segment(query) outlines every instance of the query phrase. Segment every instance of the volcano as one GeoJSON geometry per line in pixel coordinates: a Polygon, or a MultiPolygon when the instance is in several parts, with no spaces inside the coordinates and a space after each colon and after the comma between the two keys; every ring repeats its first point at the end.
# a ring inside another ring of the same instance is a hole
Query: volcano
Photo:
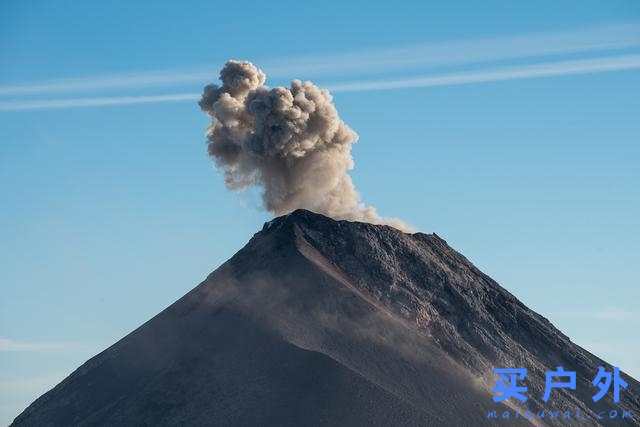
{"type": "Polygon", "coordinates": [[[548,321],[528,308],[435,234],[407,234],[388,226],[335,220],[302,209],[267,222],[248,244],[191,291],[149,321],[77,369],[53,389],[41,396],[13,421],[13,426],[472,426],[517,424],[534,425],[640,425],[640,383],[622,372],[628,387],[620,390],[620,402],[613,402],[613,389],[596,403],[591,398],[599,391],[592,383],[600,365],[611,372],[612,366],[573,343],[548,321]],[[528,386],[526,403],[513,398],[494,403],[495,368],[528,368],[521,385],[528,386]],[[545,373],[559,367],[576,372],[576,389],[554,388],[549,401],[544,403],[545,373]],[[527,409],[534,415],[531,419],[522,417],[527,409]],[[570,410],[570,419],[561,415],[570,410]]]}

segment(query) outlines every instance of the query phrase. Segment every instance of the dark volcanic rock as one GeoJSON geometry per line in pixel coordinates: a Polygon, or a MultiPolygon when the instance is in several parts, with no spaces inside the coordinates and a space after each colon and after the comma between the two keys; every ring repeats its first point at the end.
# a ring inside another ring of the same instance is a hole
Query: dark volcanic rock
{"type": "MultiPolygon", "coordinates": [[[[630,411],[634,417],[640,416],[639,383],[625,374],[629,387],[621,392],[621,402],[613,403],[611,392],[596,404],[590,399],[596,390],[590,383],[600,366],[612,367],[571,342],[546,319],[533,312],[435,235],[406,234],[390,227],[334,220],[300,209],[268,223],[243,249],[177,302],[102,353],[94,357],[21,413],[11,426],[201,426],[223,425],[300,426],[304,425],[387,426],[475,426],[500,424],[501,420],[487,419],[488,411],[504,412],[518,406],[532,410],[581,411],[581,418],[532,420],[537,425],[598,425],[596,414],[602,411],[630,411]],[[528,367],[525,383],[529,388],[527,404],[512,402],[513,408],[492,402],[493,367],[528,367]],[[549,404],[543,404],[545,371],[558,367],[577,372],[577,390],[554,389],[549,404]]],[[[604,425],[640,425],[638,418],[599,421],[604,425]]],[[[501,423],[529,424],[522,418],[501,423]]]]}

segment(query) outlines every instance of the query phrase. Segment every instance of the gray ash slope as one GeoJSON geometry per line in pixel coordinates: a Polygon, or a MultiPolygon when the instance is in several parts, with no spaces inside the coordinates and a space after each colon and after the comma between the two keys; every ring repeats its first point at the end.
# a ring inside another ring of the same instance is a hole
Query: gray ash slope
{"type": "MultiPolygon", "coordinates": [[[[501,420],[487,419],[487,411],[503,412],[514,408],[492,402],[493,367],[527,367],[528,402],[523,406],[533,411],[581,409],[581,419],[533,420],[536,425],[599,425],[594,417],[601,411],[631,411],[634,417],[640,417],[640,383],[623,373],[629,385],[618,404],[611,400],[612,392],[595,404],[590,398],[596,391],[590,383],[600,364],[610,369],[610,365],[571,342],[546,319],[533,312],[434,234],[406,234],[387,226],[334,220],[300,209],[270,222],[241,250],[184,297],[102,353],[91,359],[21,413],[11,426],[203,426],[228,425],[295,426],[419,426],[475,426],[509,424],[501,420]],[[544,391],[544,372],[559,366],[577,372],[577,390],[554,390],[548,405],[540,401],[544,391]]],[[[599,421],[604,425],[640,425],[639,418],[599,421]]]]}

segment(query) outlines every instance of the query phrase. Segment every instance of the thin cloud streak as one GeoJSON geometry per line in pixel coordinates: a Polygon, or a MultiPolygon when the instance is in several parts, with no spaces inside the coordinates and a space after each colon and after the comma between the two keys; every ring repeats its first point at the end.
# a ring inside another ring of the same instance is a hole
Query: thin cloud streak
{"type": "Polygon", "coordinates": [[[0,338],[0,352],[40,352],[63,351],[73,351],[86,349],[88,347],[80,343],[72,342],[55,342],[45,341],[41,342],[27,341],[18,341],[4,338],[0,338]]]}
{"type": "Polygon", "coordinates": [[[0,96],[29,95],[47,93],[72,92],[79,92],[97,90],[129,88],[139,88],[157,86],[164,86],[187,83],[200,83],[211,79],[211,71],[195,71],[163,72],[136,73],[108,76],[62,80],[38,83],[0,86],[0,96]]]}
{"type": "Polygon", "coordinates": [[[18,101],[0,102],[0,111],[44,110],[74,108],[106,106],[113,106],[156,103],[162,103],[184,101],[197,101],[201,95],[196,93],[177,93],[179,94],[111,97],[81,98],[40,100],[28,101],[18,101]]]}
{"type": "Polygon", "coordinates": [[[457,65],[486,63],[500,60],[530,58],[563,54],[593,53],[631,48],[640,46],[640,23],[631,23],[615,26],[593,28],[588,30],[493,38],[485,38],[425,44],[418,44],[357,52],[350,52],[339,54],[314,55],[284,60],[279,63],[262,63],[261,67],[271,76],[309,75],[310,77],[354,73],[376,73],[393,70],[439,67],[457,65]]]}
{"type": "Polygon", "coordinates": [[[398,89],[422,87],[443,86],[500,81],[569,75],[636,69],[640,68],[640,55],[626,55],[610,58],[569,61],[513,67],[509,67],[485,71],[470,72],[390,80],[358,82],[330,85],[331,92],[351,92],[398,89]]]}
{"type": "MultiPolygon", "coordinates": [[[[611,51],[640,46],[640,23],[629,23],[620,25],[565,32],[550,33],[408,45],[361,51],[319,55],[306,55],[295,58],[275,59],[260,61],[261,68],[272,77],[290,78],[297,75],[313,77],[379,73],[392,70],[406,70],[466,64],[475,64],[507,59],[528,58],[563,54],[611,51]]],[[[109,89],[155,87],[183,84],[199,84],[212,78],[208,67],[198,69],[131,73],[107,76],[100,76],[35,83],[30,83],[0,86],[0,96],[12,96],[57,93],[83,92],[109,89]]]]}
{"type": "Polygon", "coordinates": [[[596,320],[613,321],[627,321],[640,320],[640,311],[629,310],[629,309],[622,307],[609,306],[598,310],[590,311],[580,311],[559,313],[555,314],[555,317],[578,317],[588,318],[596,320]]]}
{"type": "MultiPolygon", "coordinates": [[[[342,83],[326,85],[331,92],[356,92],[442,86],[504,81],[570,75],[640,69],[640,55],[624,55],[614,57],[584,60],[556,62],[469,72],[426,76],[402,79],[342,83]]],[[[185,101],[197,101],[201,94],[185,93],[178,94],[139,96],[89,98],[60,99],[0,102],[0,111],[19,111],[125,105],[185,101]]]]}

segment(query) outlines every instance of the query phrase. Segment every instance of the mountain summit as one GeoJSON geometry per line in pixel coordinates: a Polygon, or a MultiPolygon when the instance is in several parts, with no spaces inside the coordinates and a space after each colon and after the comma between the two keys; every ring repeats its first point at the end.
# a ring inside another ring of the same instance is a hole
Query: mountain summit
{"type": "Polygon", "coordinates": [[[640,383],[622,373],[629,386],[620,392],[620,403],[612,402],[613,390],[596,403],[590,398],[599,390],[591,384],[601,365],[609,372],[613,367],[573,343],[543,317],[532,311],[434,234],[407,234],[388,226],[335,220],[308,211],[299,210],[266,223],[247,245],[181,299],[106,350],[91,359],[21,413],[11,426],[372,426],[476,426],[513,424],[537,425],[640,425],[640,383]],[[493,368],[527,368],[527,376],[519,383],[528,387],[526,404],[513,398],[494,404],[492,388],[497,378],[493,368]],[[559,367],[576,372],[576,390],[554,388],[549,401],[544,403],[545,373],[559,367]],[[527,409],[535,416],[531,421],[522,416],[527,409]],[[506,411],[519,420],[502,420],[506,411]],[[561,418],[564,411],[571,411],[571,418],[561,418]],[[487,418],[493,410],[499,418],[487,418]],[[628,410],[632,418],[620,418],[628,410]],[[561,413],[551,420],[552,410],[561,413]],[[543,410],[546,418],[535,417],[543,410]]]}

